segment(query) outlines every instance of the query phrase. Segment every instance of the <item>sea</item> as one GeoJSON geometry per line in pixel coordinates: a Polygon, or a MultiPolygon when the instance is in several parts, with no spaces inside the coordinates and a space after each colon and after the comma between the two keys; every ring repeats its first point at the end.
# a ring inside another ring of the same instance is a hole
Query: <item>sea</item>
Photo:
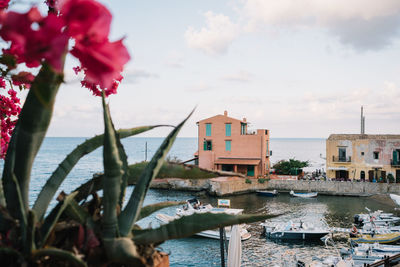
{"type": "MultiPolygon", "coordinates": [[[[304,199],[290,198],[288,194],[284,193],[275,198],[262,197],[255,194],[248,194],[229,197],[232,207],[244,209],[244,213],[280,213],[285,214],[271,220],[280,221],[311,221],[317,225],[324,222],[331,226],[342,227],[350,227],[354,214],[364,212],[366,206],[373,210],[379,209],[389,212],[394,212],[393,204],[371,198],[365,198],[334,196],[319,196],[315,199],[304,199]]],[[[322,242],[312,243],[288,243],[269,240],[262,236],[262,227],[257,223],[252,223],[248,230],[253,235],[250,239],[242,242],[242,266],[289,266],[284,263],[288,257],[296,257],[301,260],[309,261],[314,257],[321,257],[331,255],[337,255],[337,249],[348,244],[340,243],[335,246],[326,247],[322,242]]],[[[158,247],[168,253],[171,266],[221,266],[220,246],[219,241],[200,237],[189,237],[184,239],[166,241],[158,247]]],[[[44,141],[34,163],[32,172],[30,190],[30,205],[32,205],[45,182],[61,161],[78,145],[86,140],[86,138],[66,137],[48,137],[44,141]]],[[[275,164],[278,160],[293,158],[304,161],[309,161],[310,165],[305,171],[323,170],[325,166],[325,139],[273,138],[269,141],[272,152],[271,162],[275,164]]],[[[89,179],[96,173],[103,172],[102,149],[100,148],[81,159],[68,176],[62,185],[59,191],[70,192],[89,179]]],[[[150,159],[162,142],[163,138],[132,137],[121,140],[127,153],[129,163],[134,163],[150,159]]],[[[165,201],[185,200],[196,196],[204,203],[217,204],[217,198],[201,194],[163,190],[155,190],[151,189],[145,199],[145,205],[165,201]]],[[[177,138],[168,156],[172,159],[187,160],[192,158],[197,149],[197,138],[177,138]]],[[[154,214],[138,222],[141,227],[159,227],[154,214]]],[[[175,215],[175,206],[159,211],[169,215],[175,215]]],[[[132,188],[128,189],[127,197],[132,192],[132,188]]],[[[0,162],[0,172],[4,163],[0,162]]]]}

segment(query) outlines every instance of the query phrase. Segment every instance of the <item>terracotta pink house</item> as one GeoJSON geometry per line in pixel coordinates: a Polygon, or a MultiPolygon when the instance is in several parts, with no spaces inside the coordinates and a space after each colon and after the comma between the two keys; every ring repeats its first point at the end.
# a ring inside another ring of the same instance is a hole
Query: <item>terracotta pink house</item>
{"type": "Polygon", "coordinates": [[[270,163],[269,158],[270,154],[269,145],[269,130],[260,129],[253,133],[249,133],[247,128],[248,124],[245,118],[241,120],[229,117],[226,110],[223,115],[217,115],[197,122],[198,128],[198,150],[195,154],[198,159],[198,163],[199,167],[208,169],[239,172],[251,177],[262,177],[269,173],[270,163]]]}

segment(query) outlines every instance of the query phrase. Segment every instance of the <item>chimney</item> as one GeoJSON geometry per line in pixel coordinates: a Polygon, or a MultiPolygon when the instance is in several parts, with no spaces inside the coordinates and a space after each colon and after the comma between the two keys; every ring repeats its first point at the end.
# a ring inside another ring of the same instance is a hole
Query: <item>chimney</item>
{"type": "Polygon", "coordinates": [[[365,116],[363,114],[363,106],[361,106],[361,134],[365,134],[365,116]]]}
{"type": "Polygon", "coordinates": [[[228,113],[225,109],[224,114],[225,117],[226,115],[227,117],[228,113]]]}

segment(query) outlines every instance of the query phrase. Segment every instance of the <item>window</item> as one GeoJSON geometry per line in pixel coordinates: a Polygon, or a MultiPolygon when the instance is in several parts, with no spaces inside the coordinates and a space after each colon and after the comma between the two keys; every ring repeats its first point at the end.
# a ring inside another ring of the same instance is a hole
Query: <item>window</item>
{"type": "Polygon", "coordinates": [[[206,123],[206,136],[211,136],[211,123],[206,123]]]}
{"type": "Polygon", "coordinates": [[[246,124],[245,123],[241,123],[241,135],[245,135],[246,133],[246,124]]]}
{"type": "Polygon", "coordinates": [[[364,152],[361,152],[361,156],[364,156],[364,152]]]}
{"type": "Polygon", "coordinates": [[[373,158],[375,159],[379,159],[379,152],[373,152],[373,158]]]}
{"type": "Polygon", "coordinates": [[[346,160],[346,148],[339,148],[338,152],[339,156],[339,162],[345,162],[346,160]]]}
{"type": "Polygon", "coordinates": [[[226,136],[229,137],[231,136],[231,123],[229,123],[225,124],[225,126],[226,136]]]}
{"type": "Polygon", "coordinates": [[[365,180],[365,171],[361,171],[360,174],[360,178],[361,180],[365,180]]]}
{"type": "Polygon", "coordinates": [[[225,150],[227,151],[231,151],[231,140],[225,140],[225,150]]]}
{"type": "Polygon", "coordinates": [[[204,140],[204,145],[203,143],[204,147],[204,151],[211,151],[212,149],[212,141],[210,140],[204,140]]]}

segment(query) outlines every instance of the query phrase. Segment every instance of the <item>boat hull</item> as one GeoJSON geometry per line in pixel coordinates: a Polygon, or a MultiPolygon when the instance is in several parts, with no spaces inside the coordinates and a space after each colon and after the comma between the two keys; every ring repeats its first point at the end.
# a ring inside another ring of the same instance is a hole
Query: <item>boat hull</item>
{"type": "Polygon", "coordinates": [[[400,240],[400,233],[389,233],[387,234],[378,234],[373,236],[369,235],[361,235],[357,237],[353,238],[351,238],[352,241],[358,243],[371,243],[387,244],[394,243],[400,240]]]}
{"type": "Polygon", "coordinates": [[[257,194],[261,196],[274,197],[278,195],[279,194],[275,191],[257,191],[257,194]]]}
{"type": "Polygon", "coordinates": [[[314,232],[284,232],[286,231],[279,232],[270,232],[266,231],[266,237],[270,239],[287,240],[320,240],[321,238],[329,233],[328,231],[314,232]]]}

